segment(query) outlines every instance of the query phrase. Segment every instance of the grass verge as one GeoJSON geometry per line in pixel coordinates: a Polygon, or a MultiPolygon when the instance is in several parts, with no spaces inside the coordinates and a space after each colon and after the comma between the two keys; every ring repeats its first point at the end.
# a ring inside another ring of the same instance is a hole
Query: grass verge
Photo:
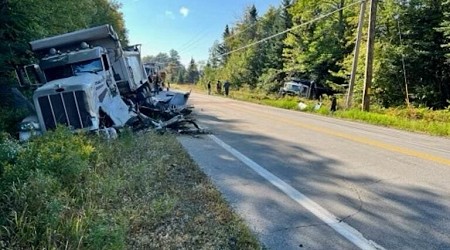
{"type": "Polygon", "coordinates": [[[5,135],[0,138],[0,236],[0,249],[186,249],[260,249],[259,243],[237,216],[233,213],[205,176],[192,161],[173,135],[163,135],[148,133],[134,134],[130,132],[123,132],[118,140],[108,141],[84,135],[74,135],[61,127],[54,132],[50,132],[25,144],[21,144],[5,135]]]}

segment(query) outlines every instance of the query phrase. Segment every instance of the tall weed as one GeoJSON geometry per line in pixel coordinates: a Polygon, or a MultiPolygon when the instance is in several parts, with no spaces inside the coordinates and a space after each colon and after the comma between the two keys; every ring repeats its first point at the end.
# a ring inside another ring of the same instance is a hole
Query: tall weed
{"type": "Polygon", "coordinates": [[[80,134],[75,135],[63,128],[57,128],[54,132],[50,132],[25,144],[20,144],[9,136],[0,140],[0,161],[5,167],[0,179],[0,248],[27,249],[166,249],[183,248],[196,249],[204,247],[215,249],[223,249],[229,247],[229,238],[233,237],[234,248],[257,248],[258,244],[256,240],[235,216],[222,216],[232,214],[217,191],[214,199],[204,199],[213,188],[172,135],[140,134],[136,135],[128,131],[124,131],[117,140],[106,141],[80,134]]]}
{"type": "Polygon", "coordinates": [[[0,234],[0,241],[8,242],[9,247],[20,248],[31,248],[35,246],[40,246],[44,248],[53,248],[66,244],[69,238],[73,239],[70,233],[64,232],[65,225],[70,214],[80,209],[77,204],[81,204],[79,194],[83,192],[83,183],[87,176],[90,156],[94,148],[83,135],[74,135],[64,128],[57,128],[54,132],[50,132],[23,145],[12,139],[5,139],[0,145],[0,155],[3,168],[3,172],[0,181],[0,187],[2,194],[0,198],[0,220],[3,230],[0,234]]]}
{"type": "Polygon", "coordinates": [[[19,123],[29,114],[29,111],[25,109],[20,109],[8,107],[0,107],[0,132],[5,132],[10,134],[14,136],[18,134],[19,123]]]}

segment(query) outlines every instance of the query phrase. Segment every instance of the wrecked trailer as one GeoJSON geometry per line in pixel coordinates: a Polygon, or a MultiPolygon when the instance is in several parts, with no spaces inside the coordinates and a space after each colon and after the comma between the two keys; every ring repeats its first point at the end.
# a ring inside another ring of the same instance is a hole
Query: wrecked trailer
{"type": "Polygon", "coordinates": [[[149,116],[157,118],[165,119],[169,119],[177,115],[189,115],[192,111],[193,107],[186,104],[190,95],[190,92],[183,93],[171,91],[162,91],[151,95],[147,97],[143,100],[141,108],[141,112],[149,116]]]}
{"type": "Polygon", "coordinates": [[[153,93],[140,101],[139,100],[132,110],[135,110],[137,117],[133,119],[134,121],[131,126],[135,130],[140,130],[149,128],[153,128],[157,131],[164,131],[169,130],[177,133],[186,134],[191,134],[206,133],[206,131],[199,126],[191,114],[194,107],[188,104],[188,100],[191,92],[163,91],[153,93]]]}

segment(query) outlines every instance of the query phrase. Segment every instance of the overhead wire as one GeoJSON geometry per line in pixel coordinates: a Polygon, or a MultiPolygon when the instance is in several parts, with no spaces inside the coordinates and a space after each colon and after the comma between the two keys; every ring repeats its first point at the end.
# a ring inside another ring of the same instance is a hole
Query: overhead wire
{"type": "Polygon", "coordinates": [[[189,47],[196,43],[203,38],[204,38],[207,33],[210,32],[210,28],[209,27],[200,31],[195,35],[188,41],[178,48],[179,51],[184,50],[189,47]]]}
{"type": "Polygon", "coordinates": [[[325,18],[334,14],[335,13],[367,0],[359,0],[348,5],[337,9],[335,10],[315,18],[311,20],[301,24],[292,27],[283,31],[267,37],[241,47],[225,53],[223,53],[217,56],[223,56],[231,54],[236,52],[250,47],[266,41],[278,36],[286,33],[299,28],[306,25],[310,24],[325,18]]]}
{"type": "MultiPolygon", "coordinates": [[[[205,38],[205,36],[204,35],[208,33],[209,30],[204,29],[202,32],[200,32],[196,35],[189,41],[179,48],[180,53],[182,53],[188,51],[189,49],[193,49],[198,47],[201,40],[205,38]],[[203,31],[205,31],[207,32],[203,32],[203,31]]],[[[245,30],[240,31],[237,33],[233,34],[225,39],[227,40],[255,26],[260,20],[256,20],[255,23],[245,28],[245,30]]],[[[292,4],[288,5],[290,6],[284,7],[286,8],[292,6],[292,4]]],[[[223,44],[225,41],[221,43],[218,44],[223,44]]]]}
{"type": "MultiPolygon", "coordinates": [[[[247,27],[243,30],[240,31],[236,33],[234,33],[224,39],[225,40],[221,43],[219,44],[223,44],[228,40],[244,32],[258,24],[261,20],[262,19],[259,19],[254,22],[254,23],[247,27]]],[[[292,6],[293,6],[294,3],[292,3],[282,8],[277,9],[277,12],[280,12],[292,6]]]]}
{"type": "MultiPolygon", "coordinates": [[[[198,33],[191,39],[183,45],[178,49],[179,53],[183,53],[191,49],[198,47],[200,41],[204,38],[205,38],[205,34],[210,30],[204,29],[198,33]]],[[[226,41],[242,33],[258,24],[261,20],[262,19],[258,19],[254,23],[247,27],[243,30],[233,34],[225,38],[223,42],[218,44],[222,44],[226,41]]],[[[295,3],[292,3],[282,8],[277,9],[277,12],[280,12],[292,6],[295,3]]]]}
{"type": "Polygon", "coordinates": [[[191,37],[188,41],[181,45],[178,49],[180,49],[185,46],[192,42],[194,40],[206,30],[208,28],[203,28],[205,29],[200,30],[191,37]]]}

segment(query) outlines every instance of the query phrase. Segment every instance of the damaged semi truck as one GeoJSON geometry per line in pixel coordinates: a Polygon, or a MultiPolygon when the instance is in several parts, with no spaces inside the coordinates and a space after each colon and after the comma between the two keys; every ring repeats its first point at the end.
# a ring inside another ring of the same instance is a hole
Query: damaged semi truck
{"type": "MultiPolygon", "coordinates": [[[[38,64],[28,65],[15,71],[20,84],[34,87],[33,100],[35,115],[25,118],[20,125],[19,139],[26,140],[31,136],[41,134],[46,131],[53,129],[59,124],[67,126],[74,130],[101,131],[108,135],[115,136],[115,129],[129,125],[134,126],[138,123],[157,126],[161,124],[153,120],[140,111],[140,107],[145,107],[145,110],[152,110],[156,102],[153,98],[150,84],[141,59],[140,46],[136,45],[123,48],[117,34],[110,25],[104,25],[29,42],[31,49],[38,60],[38,64]]],[[[186,96],[184,104],[188,101],[186,96]]],[[[168,96],[176,96],[176,93],[168,96]]]]}

